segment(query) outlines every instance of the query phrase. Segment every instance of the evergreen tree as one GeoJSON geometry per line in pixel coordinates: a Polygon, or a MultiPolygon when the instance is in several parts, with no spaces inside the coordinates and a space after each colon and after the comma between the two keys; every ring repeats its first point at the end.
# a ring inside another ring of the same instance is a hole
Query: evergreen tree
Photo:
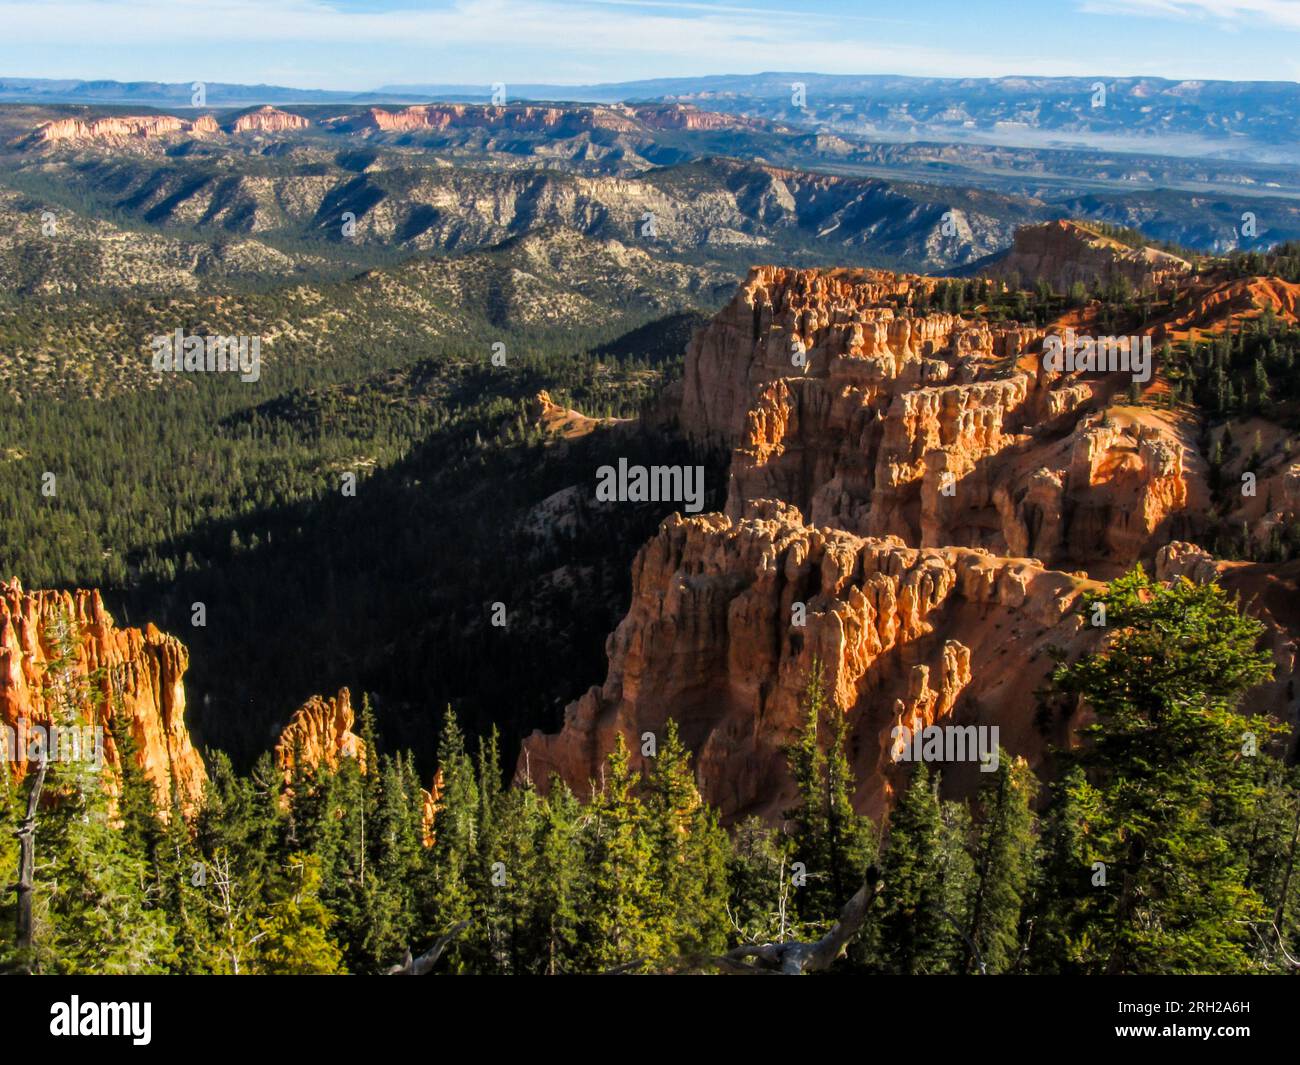
{"type": "Polygon", "coordinates": [[[748,817],[737,826],[733,835],[728,875],[731,887],[730,908],[736,930],[743,943],[783,942],[799,933],[794,905],[790,865],[792,860],[787,837],[757,817],[748,817]]]}
{"type": "MultiPolygon", "coordinates": [[[[466,750],[463,734],[452,710],[448,707],[439,741],[437,774],[435,788],[438,794],[434,827],[435,843],[426,853],[427,880],[429,884],[427,917],[424,922],[427,937],[433,940],[472,918],[474,899],[471,879],[479,859],[478,837],[479,798],[473,763],[466,750]]],[[[467,967],[470,951],[454,940],[446,954],[448,968],[454,971],[467,967]]]]}
{"type": "Polygon", "coordinates": [[[651,764],[646,790],[646,828],[652,853],[653,903],[651,918],[666,944],[674,944],[678,954],[719,952],[725,944],[727,928],[726,899],[727,840],[711,810],[704,803],[697,789],[689,753],[681,742],[675,722],[670,718],[651,764]]]}
{"type": "Polygon", "coordinates": [[[260,972],[271,975],[334,975],[342,972],[342,954],[327,935],[334,919],[320,900],[321,871],[319,858],[308,855],[293,855],[284,871],[270,885],[267,898],[267,914],[259,920],[258,967],[260,972]]]}
{"type": "Polygon", "coordinates": [[[1094,855],[1089,840],[1089,822],[1095,814],[1097,793],[1087,782],[1083,770],[1076,766],[1054,785],[1052,801],[1045,818],[1039,845],[1039,860],[1030,884],[1029,914],[1025,923],[1026,958],[1021,970],[1041,974],[1076,974],[1083,971],[1083,960],[1090,947],[1085,928],[1096,899],[1091,883],[1100,873],[1093,868],[1094,855]]]}
{"type": "Polygon", "coordinates": [[[1139,567],[1087,602],[1104,601],[1110,636],[1103,650],[1057,669],[1055,680],[1062,690],[1081,696],[1097,715],[1078,758],[1097,794],[1088,838],[1106,866],[1105,882],[1098,884],[1081,957],[1087,972],[1229,972],[1249,970],[1249,925],[1263,917],[1263,901],[1245,884],[1246,868],[1224,827],[1252,816],[1257,795],[1246,750],[1276,729],[1267,722],[1242,716],[1235,708],[1246,690],[1271,676],[1271,657],[1255,648],[1263,625],[1243,615],[1217,584],[1197,585],[1184,579],[1167,586],[1150,580],[1139,567]]]}
{"type": "Polygon", "coordinates": [[[1018,960],[1022,912],[1034,866],[1037,842],[1034,829],[1033,803],[1038,783],[1023,759],[1014,759],[1004,750],[999,752],[998,769],[981,790],[971,897],[968,904],[967,948],[964,969],[969,973],[980,959],[988,973],[1009,972],[1018,960]]]}
{"type": "Polygon", "coordinates": [[[579,821],[582,815],[580,804],[562,780],[556,777],[551,782],[549,794],[537,827],[536,876],[541,889],[534,893],[530,918],[535,944],[531,953],[539,972],[553,976],[573,971],[577,961],[580,902],[583,890],[584,854],[580,848],[579,821]]]}
{"type": "Polygon", "coordinates": [[[580,937],[583,965],[587,970],[600,972],[622,965],[640,966],[659,957],[664,943],[650,919],[656,904],[653,898],[652,856],[644,824],[643,805],[635,793],[637,777],[631,767],[627,744],[620,733],[614,750],[607,759],[604,786],[594,795],[585,848],[590,876],[583,907],[580,937]]]}
{"type": "Polygon", "coordinates": [[[806,921],[833,921],[856,891],[875,856],[874,831],[868,818],[858,816],[851,805],[855,784],[847,758],[848,718],[826,700],[820,663],[814,662],[803,696],[804,721],[786,754],[798,796],[798,804],[785,815],[792,825],[793,859],[806,865],[809,885],[796,896],[799,916],[806,921]],[[830,740],[824,751],[821,737],[828,731],[830,740]]]}
{"type": "Polygon", "coordinates": [[[942,973],[949,970],[956,954],[954,928],[945,904],[948,893],[943,882],[946,831],[938,793],[938,777],[932,777],[925,762],[917,763],[912,779],[890,815],[887,841],[881,862],[884,885],[884,907],[877,923],[878,937],[874,954],[885,972],[903,975],[942,973]]]}

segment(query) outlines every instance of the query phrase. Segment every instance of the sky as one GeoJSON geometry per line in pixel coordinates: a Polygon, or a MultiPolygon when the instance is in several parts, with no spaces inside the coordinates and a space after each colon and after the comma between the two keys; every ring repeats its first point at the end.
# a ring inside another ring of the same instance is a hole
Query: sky
{"type": "Polygon", "coordinates": [[[0,76],[183,82],[228,82],[357,91],[397,84],[592,83],[663,77],[772,71],[943,76],[1064,75],[1149,75],[1183,79],[1300,80],[1300,0],[913,0],[889,4],[866,0],[660,0],[49,0],[0,2],[0,76]]]}

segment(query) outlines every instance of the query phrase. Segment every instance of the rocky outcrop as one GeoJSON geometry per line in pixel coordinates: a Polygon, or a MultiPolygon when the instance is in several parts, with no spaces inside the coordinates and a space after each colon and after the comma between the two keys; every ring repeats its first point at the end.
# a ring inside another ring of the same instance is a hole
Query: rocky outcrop
{"type": "Polygon", "coordinates": [[[334,125],[352,129],[372,129],[384,132],[439,132],[454,128],[472,128],[505,129],[520,132],[536,132],[565,130],[573,132],[594,127],[597,113],[594,109],[539,106],[491,106],[460,104],[414,105],[396,112],[377,107],[370,109],[367,115],[359,119],[349,117],[333,120],[334,125]]]}
{"type": "MultiPolygon", "coordinates": [[[[90,144],[118,147],[137,141],[148,141],[182,135],[203,137],[222,133],[223,129],[212,115],[203,115],[191,120],[171,115],[156,114],[133,116],[109,116],[91,119],[74,118],[60,119],[42,124],[20,142],[23,146],[37,147],[90,144]]],[[[247,132],[281,132],[306,128],[311,124],[305,117],[278,109],[268,105],[241,115],[225,126],[224,132],[235,134],[247,132]]]]}
{"type": "Polygon", "coordinates": [[[658,130],[677,129],[696,131],[710,131],[748,129],[752,130],[773,128],[769,122],[740,115],[708,111],[684,104],[663,104],[620,108],[623,112],[629,114],[645,127],[658,130]]]}
{"type": "MultiPolygon", "coordinates": [[[[296,711],[281,733],[274,749],[274,758],[286,784],[291,783],[296,768],[309,771],[322,767],[335,771],[345,758],[355,759],[361,774],[368,772],[366,744],[353,730],[356,720],[349,689],[344,687],[332,698],[314,695],[296,711]]],[[[442,777],[439,771],[428,790],[421,789],[422,842],[425,847],[432,846],[435,838],[435,825],[442,789],[442,777]]]]}
{"type": "Polygon", "coordinates": [[[983,271],[987,277],[1018,278],[1023,284],[1030,285],[1040,278],[1049,281],[1057,291],[1066,292],[1077,282],[1089,286],[1096,282],[1103,284],[1120,277],[1137,289],[1155,290],[1190,275],[1191,266],[1186,260],[1151,247],[1134,248],[1075,221],[1059,220],[1038,225],[1024,226],[1017,230],[1009,253],[983,271]]]}
{"type": "Polygon", "coordinates": [[[529,105],[421,104],[394,111],[375,106],[362,116],[347,115],[325,120],[328,127],[355,132],[375,131],[385,133],[438,132],[455,129],[507,130],[526,133],[557,132],[571,135],[588,129],[622,133],[650,130],[714,131],[768,128],[768,123],[742,116],[706,111],[684,104],[589,106],[574,107],[529,105]]]}
{"type": "Polygon", "coordinates": [[[1119,425],[1099,413],[1121,382],[1101,374],[1058,373],[1044,369],[1040,349],[1049,330],[958,314],[914,311],[909,304],[935,284],[932,279],[874,271],[813,271],[765,267],[753,270],[734,300],[694,338],[688,350],[679,422],[687,434],[702,442],[733,449],[726,512],[736,519],[751,498],[780,498],[798,506],[815,526],[831,526],[868,536],[898,536],[913,546],[972,546],[1012,556],[1029,555],[1063,568],[1097,561],[1118,568],[1151,556],[1170,534],[1188,535],[1198,519],[1189,505],[1183,445],[1173,427],[1155,418],[1119,425]]]}
{"type": "Polygon", "coordinates": [[[216,124],[208,115],[193,122],[169,115],[144,115],[140,116],[112,116],[93,119],[66,118],[44,123],[33,132],[31,142],[38,145],[48,145],[63,142],[104,142],[112,144],[139,139],[151,139],[187,132],[210,133],[216,124]]]}
{"type": "Polygon", "coordinates": [[[593,418],[574,409],[564,407],[554,402],[547,390],[541,390],[527,403],[526,416],[529,422],[548,436],[568,440],[578,439],[600,428],[626,423],[630,420],[610,417],[602,418],[593,418]]]}
{"type": "Polygon", "coordinates": [[[229,127],[229,131],[236,134],[247,132],[279,132],[306,128],[311,124],[305,117],[267,105],[239,116],[229,127]]]}
{"type": "Polygon", "coordinates": [[[281,733],[275,747],[275,761],[288,780],[295,768],[313,769],[320,766],[336,770],[342,758],[355,758],[364,773],[366,768],[366,750],[361,738],[352,731],[355,720],[349,689],[344,687],[331,699],[315,695],[296,711],[281,733]]]}
{"type": "MultiPolygon", "coordinates": [[[[719,514],[668,518],[634,561],[632,606],[607,643],[608,679],[567,708],[561,733],[527,738],[519,765],[541,783],[555,772],[581,793],[622,732],[637,758],[645,731],[660,734],[671,715],[695,755],[703,794],[730,820],[751,812],[775,815],[792,797],[783,751],[800,719],[800,698],[815,661],[821,663],[828,697],[851,721],[851,758],[861,784],[855,805],[876,815],[891,801],[895,772],[888,757],[888,730],[902,718],[999,727],[1001,745],[1037,765],[1050,742],[1066,742],[1070,721],[1041,720],[1033,694],[1052,669],[1051,646],[1080,651],[1096,637],[1075,608],[1086,579],[1045,569],[1033,560],[999,558],[971,548],[909,548],[896,538],[862,538],[840,530],[807,526],[797,509],[778,502],[756,501],[739,520],[719,514]]],[[[977,784],[978,765],[962,763],[942,767],[956,786],[977,784]]]]}
{"type": "MultiPolygon", "coordinates": [[[[1081,592],[1143,560],[1150,565],[1170,539],[1198,528],[1208,508],[1203,467],[1182,420],[1160,409],[1125,404],[1130,375],[1048,369],[1041,354],[1045,337],[1066,325],[1031,326],[931,308],[936,279],[866,270],[807,270],[759,267],[688,347],[678,424],[695,442],[732,451],[727,500],[723,514],[669,518],[634,562],[632,606],[607,643],[607,679],[568,707],[560,733],[527,738],[518,768],[540,782],[555,772],[581,791],[622,733],[634,753],[673,716],[695,756],[702,791],[730,820],[752,812],[776,816],[792,796],[784,752],[800,719],[800,692],[819,662],[833,707],[850,717],[857,808],[877,816],[889,807],[900,775],[893,739],[901,728],[996,726],[1000,745],[1039,768],[1051,745],[1069,745],[1086,709],[1040,698],[1057,653],[1084,654],[1102,635],[1076,612],[1081,592]]],[[[941,767],[948,787],[969,795],[979,784],[979,767],[968,760],[941,767]]]]}
{"type": "Polygon", "coordinates": [[[186,730],[183,676],[188,664],[188,650],[177,640],[154,627],[118,629],[96,591],[24,591],[16,579],[0,586],[0,740],[20,776],[28,769],[29,746],[15,741],[34,726],[67,725],[64,715],[71,709],[75,724],[102,729],[106,789],[114,792],[121,756],[110,725],[123,715],[134,743],[138,764],[154,787],[160,808],[170,809],[173,792],[186,807],[199,799],[206,779],[205,767],[186,730]]]}

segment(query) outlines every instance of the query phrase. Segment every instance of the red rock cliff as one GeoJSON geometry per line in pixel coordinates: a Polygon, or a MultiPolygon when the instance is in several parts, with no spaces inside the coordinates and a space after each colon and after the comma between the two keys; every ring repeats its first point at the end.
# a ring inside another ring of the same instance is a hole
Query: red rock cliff
{"type": "Polygon", "coordinates": [[[1186,478],[1186,428],[1158,415],[1102,414],[1122,382],[1114,376],[1045,371],[1040,353],[1047,330],[947,313],[915,313],[905,305],[907,297],[935,280],[875,271],[815,271],[766,267],[753,270],[733,301],[693,339],[688,350],[680,420],[689,436],[733,449],[726,512],[735,519],[752,498],[779,498],[795,504],[816,524],[873,536],[894,535],[913,545],[981,547],[1002,555],[1030,555],[1058,567],[1101,561],[1116,569],[1153,554],[1173,534],[1186,535],[1197,523],[1186,478]]]}
{"type": "MultiPolygon", "coordinates": [[[[90,701],[81,708],[83,724],[103,726],[107,787],[112,788],[112,774],[121,761],[107,725],[113,714],[124,713],[130,724],[142,770],[155,787],[160,806],[167,809],[173,785],[185,804],[198,800],[207,777],[202,761],[192,744],[185,724],[184,674],[189,656],[183,644],[149,624],[145,629],[117,629],[97,591],[58,592],[44,591],[24,592],[16,579],[0,586],[0,724],[18,731],[19,721],[47,725],[55,718],[49,662],[59,659],[59,627],[67,625],[67,641],[75,661],[71,670],[84,690],[95,690],[103,697],[92,722],[90,701]]],[[[16,764],[20,774],[26,771],[26,751],[18,749],[16,764]]]]}
{"type": "Polygon", "coordinates": [[[335,770],[343,757],[358,759],[361,769],[365,771],[365,744],[352,730],[355,720],[349,689],[344,686],[332,699],[315,695],[299,708],[282,731],[275,748],[276,763],[288,778],[297,760],[301,765],[313,768],[322,765],[335,770]]]}
{"type": "MultiPolygon", "coordinates": [[[[1038,766],[1050,745],[1070,743],[1078,712],[1040,706],[1036,694],[1052,670],[1051,647],[1084,654],[1100,636],[1075,610],[1091,578],[1108,578],[1140,561],[1170,569],[1169,539],[1197,529],[1209,507],[1204,465],[1195,448],[1195,421],[1163,407],[1126,405],[1129,374],[1046,370],[1041,353],[1046,329],[918,308],[937,280],[868,270],[803,270],[763,267],[752,270],[733,301],[690,341],[678,424],[693,439],[732,451],[725,514],[669,518],[636,558],[631,607],[607,643],[607,680],[568,707],[560,733],[527,738],[519,765],[540,783],[556,772],[581,792],[622,733],[633,752],[672,715],[694,753],[702,791],[730,820],[752,811],[775,816],[792,795],[782,751],[799,719],[799,696],[814,660],[822,662],[833,703],[851,719],[857,807],[876,815],[888,808],[899,772],[891,757],[891,729],[939,723],[997,725],[1004,748],[1038,766]]],[[[1283,625],[1275,630],[1281,682],[1260,692],[1259,708],[1285,714],[1295,657],[1283,625]]],[[[978,765],[945,764],[945,780],[967,794],[978,784],[978,765]]]]}
{"type": "Polygon", "coordinates": [[[1192,268],[1186,260],[1151,247],[1133,248],[1076,221],[1059,220],[1038,225],[1019,227],[1009,254],[984,272],[990,276],[1006,278],[1016,274],[1026,286],[1041,278],[1049,280],[1058,291],[1066,291],[1077,281],[1089,286],[1094,281],[1106,282],[1114,278],[1122,278],[1138,289],[1155,289],[1188,276],[1192,268]]]}
{"type": "MultiPolygon", "coordinates": [[[[561,733],[528,737],[520,762],[539,783],[556,772],[581,794],[621,732],[638,753],[643,732],[660,733],[671,715],[695,754],[703,793],[730,819],[752,812],[775,815],[792,796],[783,751],[800,719],[799,700],[814,659],[823,663],[827,692],[852,723],[851,757],[861,783],[856,805],[878,815],[891,799],[895,774],[889,755],[890,728],[901,722],[999,725],[1001,744],[1037,764],[1049,743],[1067,740],[1066,724],[1038,722],[1032,693],[1052,669],[1049,646],[1081,649],[1096,637],[1074,608],[1088,581],[1021,559],[1008,559],[965,548],[909,549],[895,538],[877,539],[806,526],[797,510],[782,503],[758,501],[738,521],[718,514],[667,520],[634,561],[632,607],[606,644],[610,668],[605,682],[568,707],[561,733]]],[[[953,769],[955,779],[977,773],[976,766],[953,769]]]]}

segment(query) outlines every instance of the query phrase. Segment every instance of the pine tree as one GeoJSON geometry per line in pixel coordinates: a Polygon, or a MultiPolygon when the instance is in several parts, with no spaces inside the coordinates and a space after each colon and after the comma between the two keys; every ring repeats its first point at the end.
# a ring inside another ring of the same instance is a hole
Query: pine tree
{"type": "Polygon", "coordinates": [[[259,920],[259,938],[257,946],[258,972],[270,975],[334,975],[342,972],[342,954],[327,935],[334,919],[320,900],[321,872],[319,857],[307,855],[292,855],[286,868],[271,884],[268,893],[266,915],[259,920]]]}
{"type": "Polygon", "coordinates": [[[726,838],[713,813],[704,803],[697,788],[689,754],[681,742],[675,722],[670,718],[651,764],[646,789],[646,826],[653,858],[653,919],[665,944],[674,944],[677,954],[719,952],[725,944],[727,925],[726,905],[726,838]]]}
{"type": "Polygon", "coordinates": [[[261,758],[248,778],[237,777],[227,757],[218,752],[211,759],[209,780],[195,825],[195,839],[200,861],[191,879],[204,906],[204,916],[214,947],[212,970],[215,974],[247,974],[255,962],[259,915],[263,908],[265,886],[277,862],[281,860],[287,824],[279,812],[280,777],[268,755],[261,758]]]}
{"type": "Polygon", "coordinates": [[[731,894],[730,909],[740,940],[746,943],[784,942],[798,934],[791,879],[789,839],[757,817],[749,817],[737,826],[733,836],[728,875],[731,894]]]}
{"type": "Polygon", "coordinates": [[[538,908],[538,895],[554,889],[544,878],[538,847],[544,815],[543,802],[529,780],[503,792],[498,811],[494,850],[486,853],[496,856],[489,868],[487,890],[492,898],[489,908],[498,927],[491,960],[495,971],[506,975],[541,972],[547,952],[531,923],[538,908]]]}
{"type": "Polygon", "coordinates": [[[620,732],[615,748],[607,758],[604,787],[594,795],[585,848],[590,876],[583,909],[580,938],[584,968],[599,972],[621,965],[642,965],[660,956],[663,942],[649,918],[655,907],[651,872],[652,860],[641,801],[635,793],[637,777],[631,767],[626,743],[620,732]]]}
{"type": "Polygon", "coordinates": [[[584,863],[579,834],[580,804],[560,778],[552,779],[541,822],[537,827],[536,876],[540,889],[533,894],[530,920],[536,943],[532,953],[538,971],[549,976],[574,971],[579,933],[579,908],[583,890],[584,863]]]}
{"type": "Polygon", "coordinates": [[[1184,579],[1167,586],[1150,580],[1139,568],[1112,583],[1096,600],[1105,602],[1110,637],[1103,649],[1055,672],[1060,689],[1081,696],[1097,715],[1077,760],[1098,792],[1089,835],[1107,870],[1088,923],[1083,962],[1088,972],[1245,972],[1251,965],[1246,945],[1250,923],[1260,921],[1264,904],[1245,884],[1246,870],[1225,827],[1252,817],[1256,794],[1246,748],[1277,730],[1265,720],[1247,718],[1235,709],[1245,691],[1271,676],[1271,656],[1254,648],[1264,627],[1242,613],[1217,584],[1197,585],[1184,579]]]}
{"type": "Polygon", "coordinates": [[[786,755],[798,796],[798,804],[785,815],[792,825],[793,860],[804,863],[808,874],[808,886],[796,896],[799,916],[805,921],[833,922],[861,884],[864,873],[875,857],[874,831],[869,820],[856,814],[851,806],[855,783],[847,758],[848,718],[826,700],[820,663],[814,662],[804,691],[804,721],[786,755]],[[821,739],[824,729],[829,732],[829,744],[824,751],[821,739]]]}
{"type": "Polygon", "coordinates": [[[942,879],[945,853],[945,826],[938,791],[938,777],[932,777],[925,762],[916,765],[912,779],[890,815],[887,841],[881,862],[884,885],[884,907],[876,927],[878,936],[874,952],[884,971],[900,975],[931,974],[948,971],[956,954],[954,929],[945,905],[947,891],[942,879]]]}
{"type": "Polygon", "coordinates": [[[968,904],[967,947],[964,970],[974,972],[978,955],[988,973],[1009,972],[1018,960],[1022,909],[1027,895],[1036,853],[1035,820],[1032,807],[1038,784],[1024,759],[1012,759],[1006,751],[999,751],[998,769],[981,790],[972,895],[968,904]]]}
{"type": "Polygon", "coordinates": [[[1100,873],[1093,865],[1095,857],[1090,845],[1089,823],[1095,816],[1097,793],[1087,782],[1083,770],[1078,766],[1071,768],[1053,787],[1053,796],[1046,815],[1039,844],[1039,860],[1031,882],[1025,925],[1026,957],[1020,970],[1038,974],[1077,974],[1083,971],[1084,956],[1089,952],[1089,940],[1085,929],[1097,897],[1091,883],[1100,873]]]}
{"type": "Polygon", "coordinates": [[[154,875],[159,885],[159,905],[173,931],[177,950],[176,971],[181,974],[205,974],[215,970],[217,945],[205,916],[206,907],[201,893],[205,883],[204,864],[196,847],[179,798],[173,787],[170,805],[170,815],[165,825],[164,836],[154,858],[154,875]]]}
{"type": "MultiPolygon", "coordinates": [[[[428,907],[424,923],[426,937],[433,940],[472,918],[474,898],[471,880],[479,858],[478,838],[479,798],[473,763],[466,750],[464,738],[452,709],[448,707],[444,720],[438,751],[438,788],[440,792],[435,821],[436,843],[426,851],[426,880],[429,884],[428,907]]],[[[471,950],[458,940],[448,948],[445,965],[453,972],[468,967],[471,950]]]]}
{"type": "Polygon", "coordinates": [[[1265,907],[1265,918],[1254,925],[1255,940],[1253,953],[1259,965],[1269,970],[1286,972],[1291,968],[1286,957],[1300,957],[1300,769],[1285,766],[1280,760],[1261,753],[1255,759],[1257,798],[1253,817],[1235,828],[1232,844],[1247,867],[1246,885],[1259,895],[1265,907]]]}
{"type": "Polygon", "coordinates": [[[373,774],[380,784],[371,826],[367,833],[367,873],[364,945],[369,967],[381,970],[399,959],[410,944],[415,930],[417,882],[422,863],[421,827],[422,795],[413,769],[405,759],[376,755],[366,776],[373,774]]]}

